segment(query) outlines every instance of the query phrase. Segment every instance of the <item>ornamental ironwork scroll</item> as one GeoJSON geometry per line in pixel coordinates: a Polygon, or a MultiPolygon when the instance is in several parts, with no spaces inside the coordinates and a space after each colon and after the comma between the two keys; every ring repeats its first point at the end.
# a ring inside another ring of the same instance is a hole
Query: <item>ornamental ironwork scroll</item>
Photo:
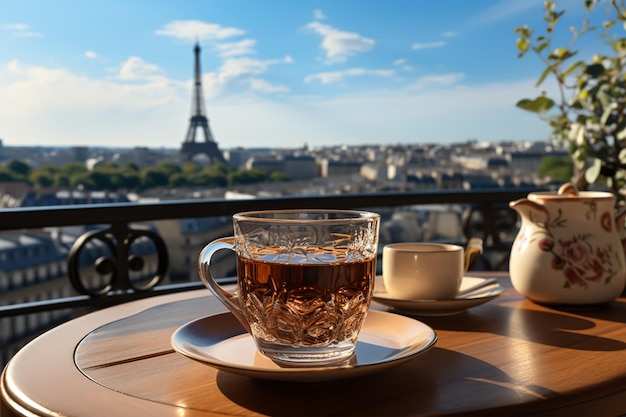
{"type": "Polygon", "coordinates": [[[102,296],[112,291],[148,291],[162,281],[169,267],[169,260],[167,248],[162,238],[156,233],[149,230],[139,229],[133,229],[122,223],[116,223],[107,228],[88,232],[80,236],[74,243],[70,250],[68,258],[68,272],[69,278],[75,290],[84,295],[97,296],[102,296]],[[144,257],[136,254],[132,254],[131,247],[138,239],[148,239],[154,246],[157,258],[157,264],[155,274],[146,283],[135,283],[131,277],[131,271],[141,271],[145,265],[144,257]],[[95,289],[87,286],[81,278],[81,270],[84,266],[81,260],[81,253],[88,249],[90,244],[106,248],[109,256],[105,255],[97,257],[92,265],[99,276],[103,278],[104,284],[95,289]]]}

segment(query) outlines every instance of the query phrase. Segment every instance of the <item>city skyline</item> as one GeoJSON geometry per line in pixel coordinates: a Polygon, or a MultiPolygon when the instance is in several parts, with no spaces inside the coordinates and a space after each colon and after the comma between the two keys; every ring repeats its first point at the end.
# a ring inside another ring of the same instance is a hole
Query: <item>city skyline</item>
{"type": "MultiPolygon", "coordinates": [[[[525,24],[542,29],[543,1],[479,1],[413,2],[349,1],[255,2],[240,0],[225,2],[187,2],[183,4],[114,1],[94,4],[75,0],[11,2],[0,0],[3,12],[0,21],[0,134],[6,146],[138,146],[176,148],[182,143],[190,114],[193,76],[193,45],[200,43],[205,106],[211,128],[220,149],[267,146],[293,148],[306,144],[323,146],[386,143],[392,144],[514,140],[546,140],[549,129],[536,116],[516,108],[515,101],[539,94],[534,85],[542,69],[537,57],[517,58],[514,28],[525,24]]],[[[567,24],[578,25],[585,15],[582,2],[567,2],[567,24]]]]}

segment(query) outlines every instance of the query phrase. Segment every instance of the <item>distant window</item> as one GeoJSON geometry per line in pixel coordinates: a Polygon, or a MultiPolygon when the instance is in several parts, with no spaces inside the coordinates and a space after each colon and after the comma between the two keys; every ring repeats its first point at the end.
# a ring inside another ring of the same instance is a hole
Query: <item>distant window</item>
{"type": "Polygon", "coordinates": [[[13,288],[19,288],[23,286],[23,282],[24,282],[22,275],[20,271],[17,271],[11,275],[10,283],[10,287],[13,288]]]}
{"type": "Polygon", "coordinates": [[[26,281],[29,285],[30,284],[34,282],[36,277],[36,273],[34,268],[30,268],[25,271],[26,276],[26,281]]]}

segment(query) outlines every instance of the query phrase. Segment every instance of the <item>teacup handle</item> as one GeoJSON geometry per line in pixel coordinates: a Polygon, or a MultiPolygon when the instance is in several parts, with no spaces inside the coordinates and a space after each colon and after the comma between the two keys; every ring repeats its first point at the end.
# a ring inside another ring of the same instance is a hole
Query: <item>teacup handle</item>
{"type": "Polygon", "coordinates": [[[206,245],[199,255],[199,276],[203,283],[233,314],[241,323],[249,333],[250,329],[237,296],[223,289],[215,280],[210,271],[210,264],[212,256],[218,251],[225,249],[235,251],[234,236],[217,239],[206,245]]]}
{"type": "Polygon", "coordinates": [[[470,239],[466,246],[465,251],[464,269],[466,273],[473,265],[481,254],[483,253],[483,243],[482,239],[474,237],[470,239]]]}

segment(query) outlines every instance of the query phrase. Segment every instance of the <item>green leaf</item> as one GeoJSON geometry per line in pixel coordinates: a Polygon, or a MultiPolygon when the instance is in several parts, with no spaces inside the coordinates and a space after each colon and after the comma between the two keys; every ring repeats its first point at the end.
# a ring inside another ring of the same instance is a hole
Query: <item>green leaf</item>
{"type": "Polygon", "coordinates": [[[619,39],[614,43],[613,47],[616,52],[620,52],[622,53],[626,51],[626,39],[619,39]]]}
{"type": "Polygon", "coordinates": [[[548,46],[548,42],[543,42],[533,49],[535,52],[540,53],[548,46]]]}
{"type": "Polygon", "coordinates": [[[517,39],[516,44],[518,50],[524,52],[525,52],[528,50],[529,42],[528,44],[528,39],[523,37],[521,37],[517,39]]]}
{"type": "Polygon", "coordinates": [[[549,66],[545,68],[534,87],[537,87],[541,85],[549,73],[552,71],[553,67],[554,66],[549,66]]]}
{"type": "Polygon", "coordinates": [[[533,100],[523,99],[517,102],[516,106],[522,109],[532,112],[541,114],[546,112],[551,109],[554,105],[554,101],[549,98],[544,96],[540,96],[533,100]]]}
{"type": "Polygon", "coordinates": [[[569,67],[563,72],[563,76],[565,77],[578,68],[585,65],[583,61],[577,61],[569,67]]]}
{"type": "Polygon", "coordinates": [[[580,147],[582,147],[586,145],[586,139],[585,134],[586,130],[584,125],[579,125],[576,134],[575,139],[575,143],[580,147]]]}
{"type": "Polygon", "coordinates": [[[584,162],[587,158],[586,150],[574,147],[574,152],[572,152],[572,156],[576,166],[579,169],[583,168],[585,164],[584,162]]]}
{"type": "Polygon", "coordinates": [[[515,33],[521,36],[526,37],[530,37],[534,31],[531,29],[527,27],[529,26],[525,25],[521,27],[516,27],[514,30],[515,33]]]}
{"type": "Polygon", "coordinates": [[[615,104],[611,104],[605,108],[601,117],[600,122],[605,127],[608,123],[609,119],[615,108],[615,104]]]}
{"type": "Polygon", "coordinates": [[[591,183],[595,183],[599,177],[600,175],[602,165],[602,161],[600,159],[594,158],[590,166],[588,166],[585,172],[585,178],[587,182],[591,183]]]}
{"type": "Polygon", "coordinates": [[[607,108],[611,103],[612,102],[612,98],[607,86],[602,86],[599,90],[596,95],[596,98],[599,102],[603,108],[607,108]]]}
{"type": "Polygon", "coordinates": [[[603,65],[599,64],[592,64],[587,66],[585,70],[585,74],[589,75],[594,78],[597,78],[605,72],[605,69],[603,65]]]}
{"type": "Polygon", "coordinates": [[[563,47],[559,47],[552,51],[548,57],[548,59],[555,60],[561,60],[566,58],[563,58],[571,54],[569,50],[563,47]]]}
{"type": "Polygon", "coordinates": [[[588,12],[591,12],[593,9],[595,5],[596,1],[592,0],[585,0],[584,3],[585,6],[588,12]]]}

